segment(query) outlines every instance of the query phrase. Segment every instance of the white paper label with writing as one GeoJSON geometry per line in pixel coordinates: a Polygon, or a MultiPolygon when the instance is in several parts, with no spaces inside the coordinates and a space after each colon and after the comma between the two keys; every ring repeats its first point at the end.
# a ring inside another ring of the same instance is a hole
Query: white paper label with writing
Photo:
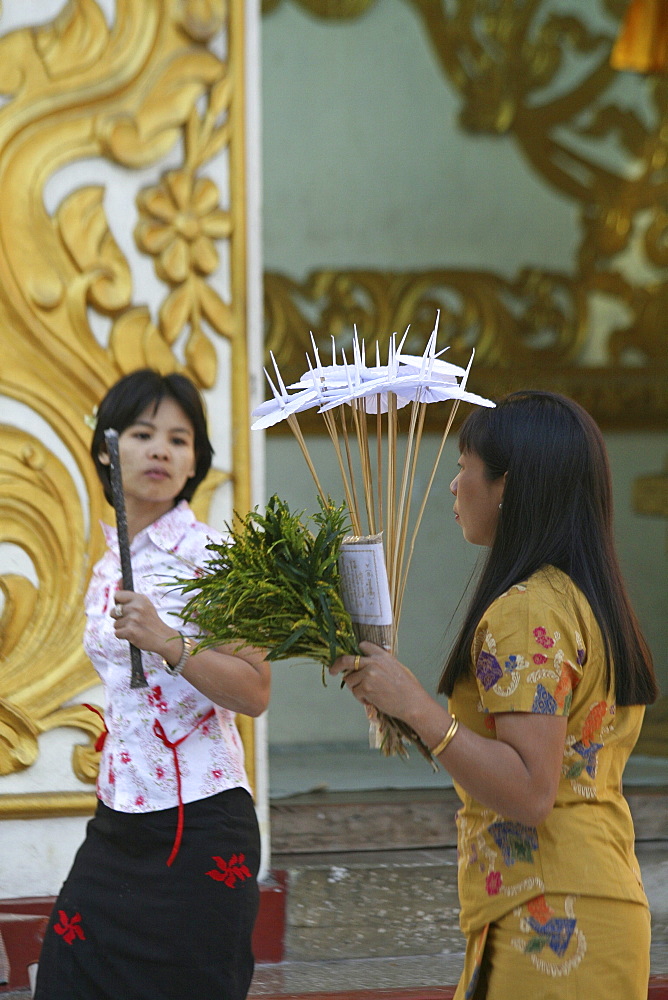
{"type": "Polygon", "coordinates": [[[382,541],[379,537],[378,542],[346,544],[342,544],[338,561],[341,583],[341,592],[344,605],[353,622],[371,625],[392,625],[391,602],[382,541]]]}

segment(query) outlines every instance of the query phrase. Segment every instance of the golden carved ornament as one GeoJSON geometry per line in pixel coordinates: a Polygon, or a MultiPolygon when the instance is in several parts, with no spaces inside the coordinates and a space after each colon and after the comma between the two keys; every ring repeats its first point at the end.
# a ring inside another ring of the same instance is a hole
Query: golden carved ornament
{"type": "MultiPolygon", "coordinates": [[[[633,509],[638,513],[646,516],[668,518],[668,456],[664,462],[663,472],[638,477],[633,484],[633,509]]],[[[635,752],[653,756],[668,756],[668,696],[664,695],[653,705],[648,708],[635,752]]],[[[666,551],[668,555],[668,533],[666,539],[666,551]]]]}
{"type": "Polygon", "coordinates": [[[60,709],[64,699],[91,685],[91,667],[81,647],[83,615],[79,583],[88,569],[80,500],[71,478],[64,466],[30,434],[2,425],[0,429],[0,453],[1,459],[0,502],[3,513],[3,541],[21,549],[30,560],[40,586],[35,586],[26,576],[5,574],[0,580],[4,601],[0,635],[0,775],[32,765],[38,754],[38,734],[60,724],[75,725],[90,733],[93,743],[101,728],[99,720],[83,707],[60,709]]]}
{"type": "Polygon", "coordinates": [[[664,470],[660,473],[640,477],[634,482],[633,499],[633,506],[636,511],[644,515],[664,517],[664,519],[668,519],[668,457],[664,464],[664,470]]]}
{"type": "MultiPolygon", "coordinates": [[[[454,363],[466,364],[473,346],[477,352],[469,388],[485,396],[499,396],[516,389],[530,387],[562,392],[578,400],[606,428],[664,428],[668,419],[668,381],[662,374],[661,365],[583,367],[574,362],[586,338],[588,314],[584,290],[566,276],[526,271],[513,282],[492,274],[445,270],[420,272],[338,271],[314,271],[301,282],[274,272],[265,274],[266,349],[278,357],[286,383],[304,374],[304,356],[309,349],[308,331],[312,329],[324,358],[330,356],[332,335],[339,346],[348,347],[353,324],[369,344],[377,340],[383,351],[393,330],[402,334],[410,324],[405,350],[421,354],[440,308],[440,342],[450,344],[448,355],[454,363]]],[[[447,404],[433,404],[426,410],[426,427],[441,430],[447,417],[447,404]]],[[[299,415],[300,426],[311,433],[322,433],[322,422],[312,410],[299,415]]],[[[269,431],[270,435],[287,432],[282,422],[269,431]]]]}
{"type": "Polygon", "coordinates": [[[617,69],[630,70],[643,73],[668,73],[668,8],[662,0],[630,0],[623,21],[622,27],[611,54],[611,64],[617,69]]]}
{"type": "MultiPolygon", "coordinates": [[[[3,603],[0,645],[0,774],[20,770],[37,759],[39,733],[58,726],[76,727],[89,738],[73,751],[73,770],[84,781],[94,781],[97,763],[94,744],[102,723],[92,711],[71,701],[97,679],[82,650],[83,596],[92,564],[102,553],[103,541],[96,522],[111,518],[88,453],[90,433],[83,419],[120,375],[141,366],[186,373],[203,389],[217,381],[216,338],[223,337],[230,366],[232,440],[230,470],[212,472],[193,502],[197,515],[205,520],[210,497],[221,481],[232,481],[235,510],[250,507],[247,361],[244,326],[246,311],[244,90],[244,5],[220,0],[116,0],[114,25],[110,28],[95,0],[71,0],[50,23],[0,36],[0,90],[7,100],[0,109],[0,319],[3,341],[0,394],[25,407],[49,427],[80,477],[79,487],[48,445],[14,426],[0,426],[0,542],[17,547],[30,562],[36,582],[19,572],[0,576],[3,603]],[[152,258],[166,293],[155,320],[133,285],[131,266],[107,219],[105,186],[87,184],[67,192],[50,214],[44,194],[51,177],[81,160],[104,159],[131,172],[158,167],[169,153],[171,166],[138,194],[137,248],[152,258]],[[207,166],[218,153],[227,156],[230,189],[224,200],[207,166]],[[209,280],[213,271],[228,269],[225,300],[209,280]],[[208,46],[221,31],[227,35],[224,61],[208,46]],[[182,164],[174,166],[173,151],[183,149],[182,164]]],[[[69,814],[93,809],[93,794],[49,793],[41,796],[0,796],[0,815],[69,814]]],[[[250,720],[239,720],[253,782],[253,732],[250,720]]]]}
{"type": "MultiPolygon", "coordinates": [[[[477,348],[471,388],[491,397],[521,387],[553,388],[579,399],[605,428],[663,429],[668,423],[668,368],[665,318],[668,307],[668,78],[652,76],[636,105],[619,105],[613,87],[619,80],[609,58],[627,0],[600,0],[603,19],[586,18],[577,4],[570,15],[545,0],[456,0],[448,4],[426,0],[404,0],[418,18],[447,83],[460,98],[459,126],[470,135],[509,136],[544,183],[570,201],[580,220],[579,239],[569,272],[555,273],[529,265],[512,280],[481,270],[438,269],[397,273],[349,268],[340,270],[314,269],[301,283],[279,272],[265,275],[266,341],[288,375],[301,374],[311,331],[326,354],[333,334],[347,344],[354,322],[363,336],[384,342],[392,332],[403,333],[409,323],[418,348],[433,327],[437,307],[441,310],[441,342],[452,345],[452,361],[466,362],[473,347],[477,348]],[[597,330],[596,354],[604,360],[595,366],[583,360],[592,341],[593,301],[605,300],[620,318],[619,327],[597,330]],[[626,258],[635,253],[638,265],[630,269],[626,258]]],[[[335,16],[316,0],[293,0],[317,17],[335,16]]],[[[441,405],[429,407],[429,421],[441,427],[445,418],[441,405]]],[[[318,433],[323,422],[302,417],[305,428],[318,433]]],[[[285,433],[285,425],[278,423],[271,433],[285,433]]]]}
{"type": "MultiPolygon", "coordinates": [[[[379,0],[294,0],[297,4],[309,13],[315,16],[329,19],[342,20],[357,17],[369,10],[379,0]]],[[[262,0],[262,15],[273,13],[284,0],[262,0]]]]}

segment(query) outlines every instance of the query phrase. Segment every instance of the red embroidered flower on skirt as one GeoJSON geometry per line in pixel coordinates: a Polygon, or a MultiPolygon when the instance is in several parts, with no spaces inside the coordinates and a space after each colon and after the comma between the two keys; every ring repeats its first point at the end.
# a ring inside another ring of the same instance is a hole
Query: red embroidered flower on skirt
{"type": "Polygon", "coordinates": [[[59,910],[58,913],[60,922],[54,925],[55,932],[62,936],[64,941],[68,944],[72,944],[76,936],[81,940],[85,940],[85,936],[81,924],[81,915],[77,911],[71,919],[67,915],[63,910],[59,910]]]}
{"type": "Polygon", "coordinates": [[[236,854],[231,857],[229,861],[225,861],[222,857],[214,856],[212,858],[216,863],[219,868],[210,870],[206,874],[214,880],[224,882],[228,887],[233,888],[238,880],[242,881],[251,877],[251,873],[245,863],[245,855],[241,854],[237,855],[236,854]]]}

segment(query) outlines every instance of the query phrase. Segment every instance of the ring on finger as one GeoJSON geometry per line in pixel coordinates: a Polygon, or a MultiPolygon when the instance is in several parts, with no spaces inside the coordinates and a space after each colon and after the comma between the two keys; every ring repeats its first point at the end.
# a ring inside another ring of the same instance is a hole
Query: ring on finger
{"type": "Polygon", "coordinates": [[[354,660],[354,664],[353,669],[354,671],[358,671],[361,667],[361,656],[360,654],[356,654],[354,660]]]}
{"type": "Polygon", "coordinates": [[[123,615],[123,606],[119,604],[115,604],[114,609],[114,617],[117,619],[122,617],[123,615]]]}

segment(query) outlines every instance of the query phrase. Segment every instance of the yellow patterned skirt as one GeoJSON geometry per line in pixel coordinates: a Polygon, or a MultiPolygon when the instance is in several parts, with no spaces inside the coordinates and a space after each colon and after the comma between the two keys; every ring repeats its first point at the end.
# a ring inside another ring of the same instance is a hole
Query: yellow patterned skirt
{"type": "Polygon", "coordinates": [[[512,911],[495,923],[488,925],[468,939],[464,970],[453,1000],[515,1000],[538,997],[542,1000],[591,1000],[594,996],[613,1000],[647,1000],[649,975],[650,929],[650,911],[641,904],[611,899],[551,894],[538,897],[512,911]]]}

